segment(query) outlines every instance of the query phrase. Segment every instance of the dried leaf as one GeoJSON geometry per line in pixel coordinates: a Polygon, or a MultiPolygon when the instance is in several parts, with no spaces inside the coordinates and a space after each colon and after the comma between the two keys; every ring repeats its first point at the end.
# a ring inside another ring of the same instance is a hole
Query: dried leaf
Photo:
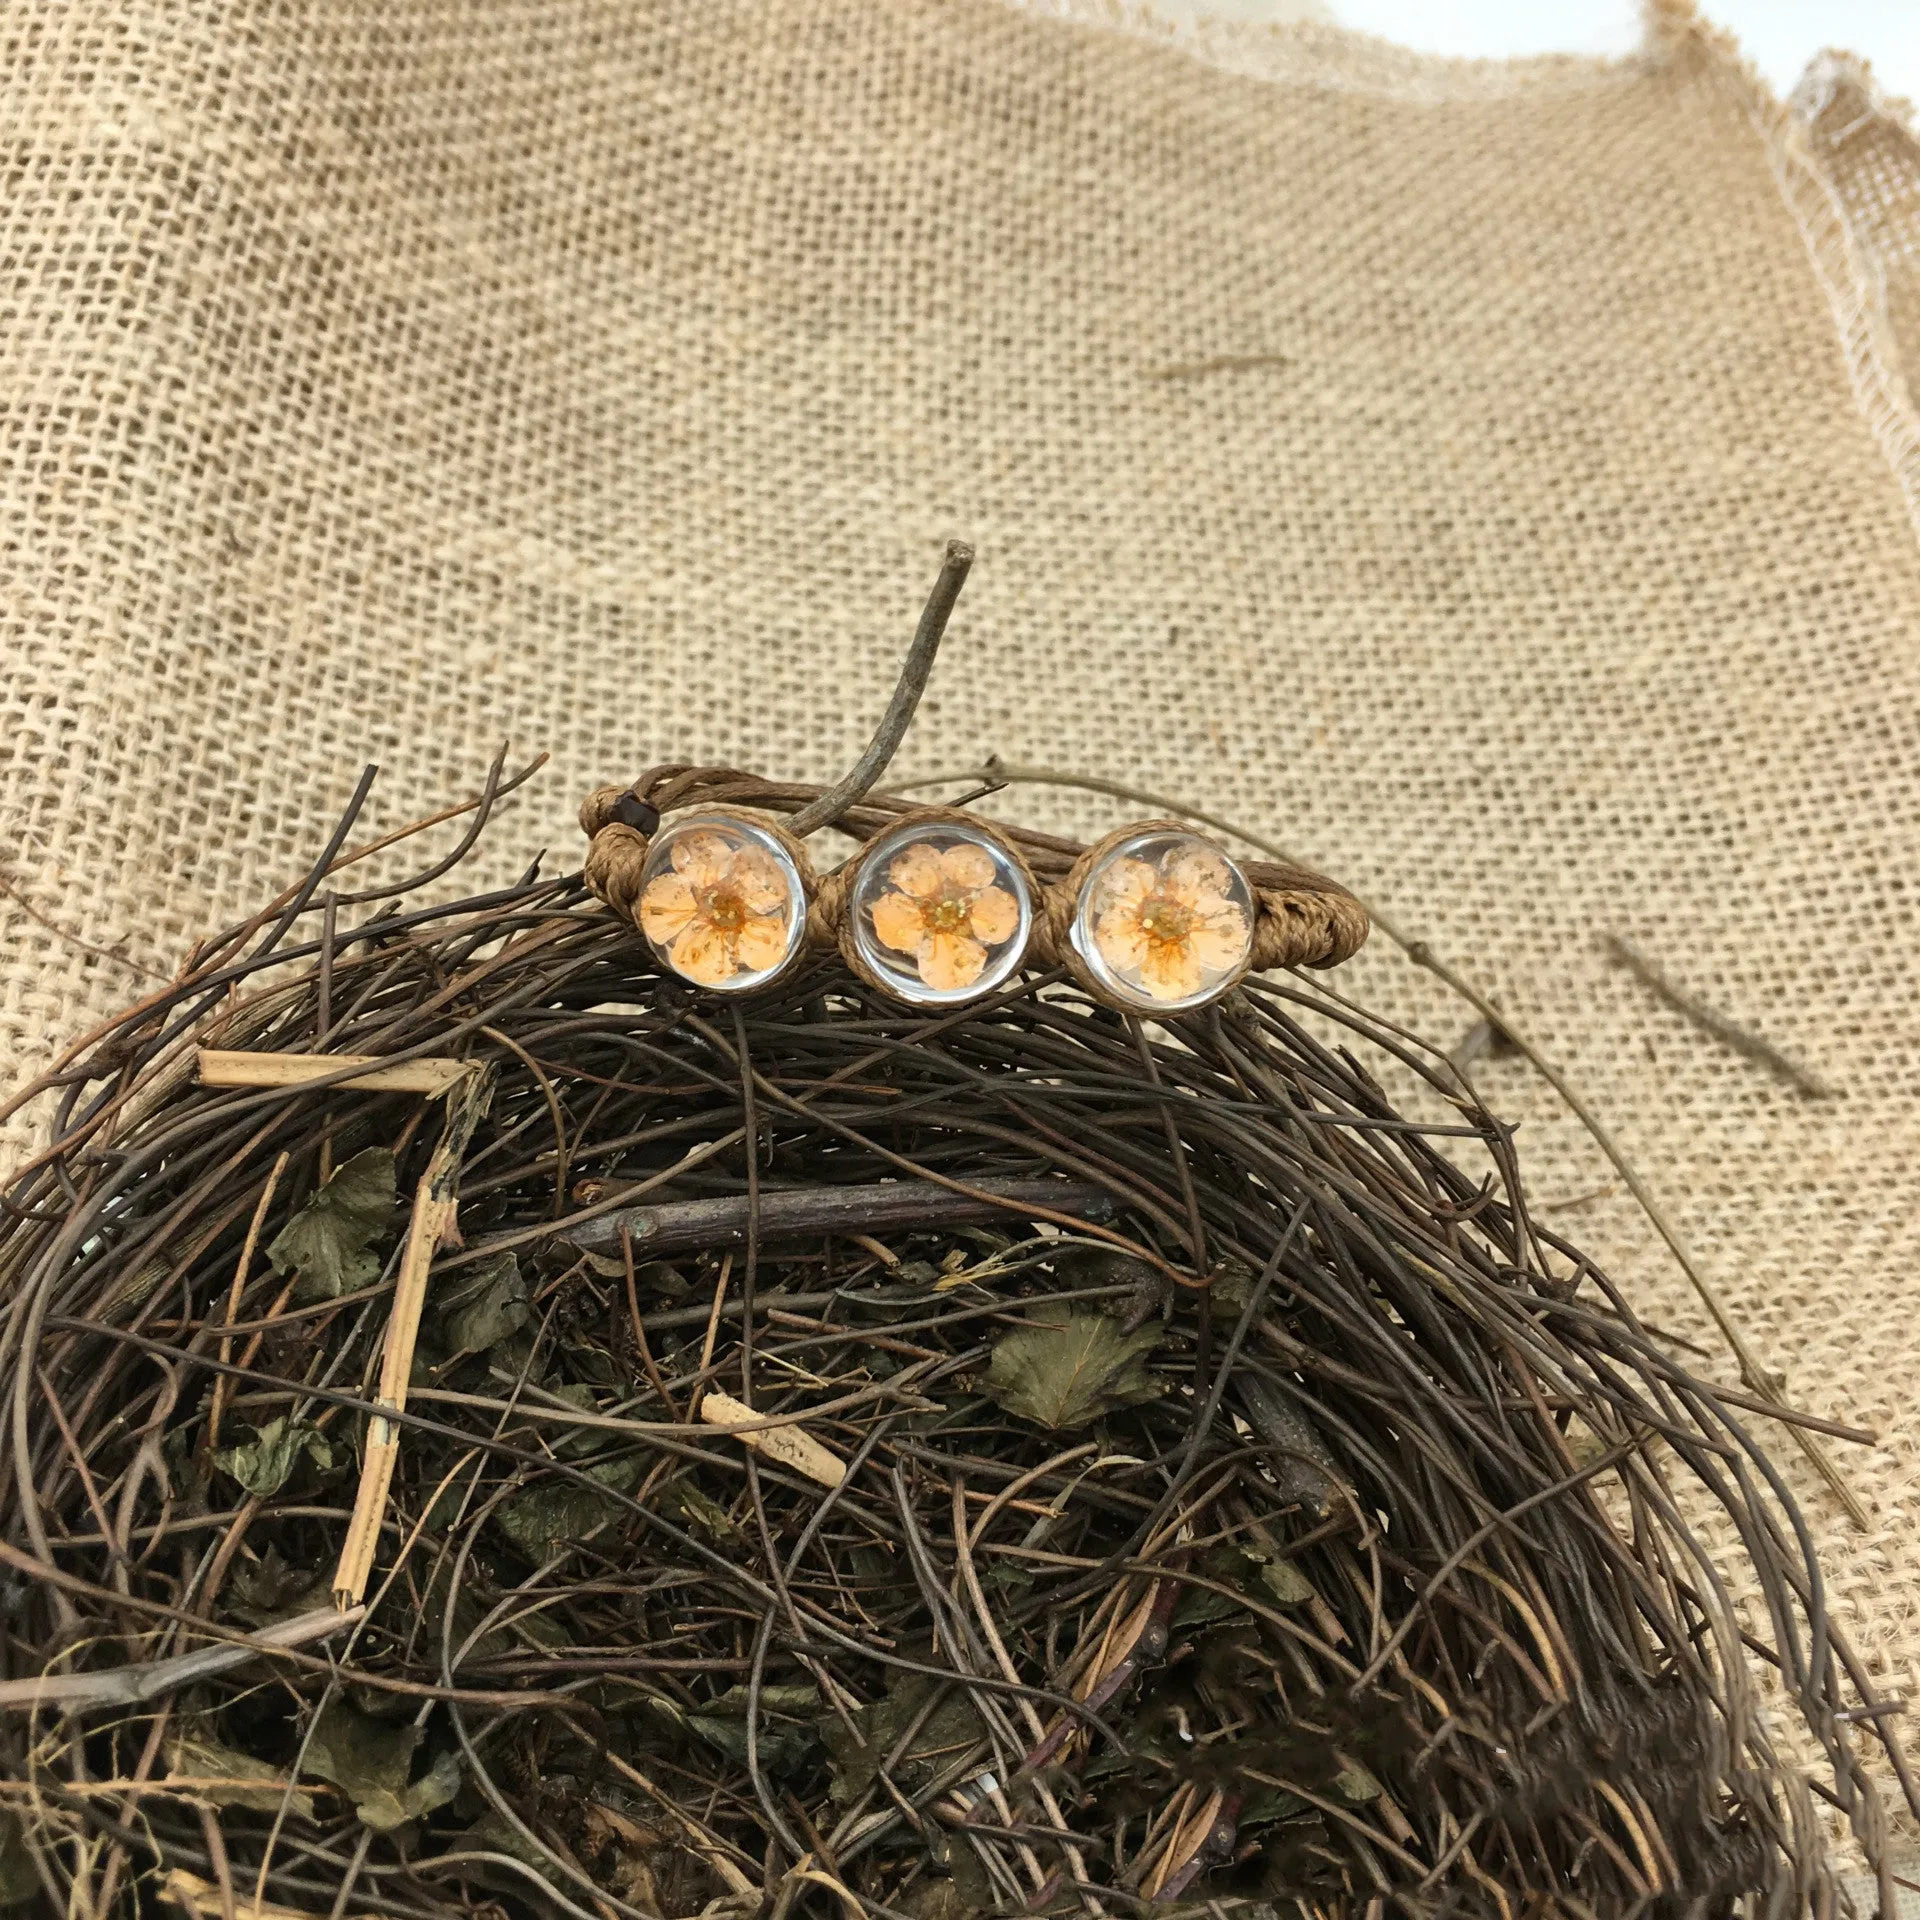
{"type": "Polygon", "coordinates": [[[279,1492],[304,1454],[323,1470],[333,1465],[333,1449],[323,1433],[310,1423],[281,1416],[256,1429],[256,1439],[216,1453],[215,1464],[238,1482],[250,1494],[265,1500],[279,1492]]]}
{"type": "Polygon", "coordinates": [[[1280,1788],[1263,1786],[1250,1796],[1240,1811],[1237,1824],[1243,1834],[1255,1828],[1291,1818],[1308,1809],[1311,1804],[1295,1794],[1280,1788]]]}
{"type": "Polygon", "coordinates": [[[532,1318],[526,1286],[513,1252],[505,1251],[485,1259],[463,1274],[438,1300],[441,1334],[449,1353],[485,1352],[527,1325],[532,1318]]]}
{"type": "Polygon", "coordinates": [[[1333,1784],[1336,1791],[1351,1803],[1362,1803],[1378,1798],[1382,1792],[1380,1784],[1367,1769],[1355,1762],[1349,1762],[1335,1777],[1333,1784]]]}
{"type": "Polygon", "coordinates": [[[1243,1612],[1241,1602],[1234,1597],[1208,1588],[1188,1586],[1177,1605],[1169,1623],[1173,1629],[1182,1630],[1213,1623],[1243,1612]]]}
{"type": "MultiPolygon", "coordinates": [[[[1200,1570],[1253,1599],[1269,1605],[1292,1606],[1308,1603],[1314,1596],[1314,1589],[1291,1561],[1266,1548],[1246,1547],[1224,1542],[1206,1552],[1199,1561],[1200,1570]]],[[[1184,1602],[1175,1617],[1177,1624],[1187,1624],[1199,1616],[1184,1602]]],[[[1223,1605],[1204,1617],[1215,1617],[1228,1609],[1223,1605]]],[[[1191,1592],[1186,1599],[1191,1602],[1197,1597],[1191,1592]]]]}
{"type": "Polygon", "coordinates": [[[441,1754],[419,1781],[408,1780],[421,1729],[409,1723],[395,1724],[376,1720],[337,1700],[322,1713],[307,1744],[301,1771],[332,1782],[351,1798],[362,1823],[378,1832],[388,1832],[449,1802],[459,1790],[461,1777],[458,1759],[450,1752],[441,1754]]]}
{"type": "Polygon", "coordinates": [[[1158,1344],[1158,1332],[1144,1329],[1129,1334],[1109,1315],[1036,1308],[1037,1323],[1004,1334],[993,1350],[984,1392],[1008,1412],[1052,1430],[1080,1428],[1109,1412],[1158,1397],[1163,1388],[1146,1369],[1145,1360],[1158,1344]]]}
{"type": "Polygon", "coordinates": [[[669,1871],[683,1863],[679,1850],[661,1829],[640,1823],[614,1807],[590,1798],[581,1810],[581,1852],[585,1860],[619,1898],[647,1913],[675,1913],[687,1910],[664,1897],[654,1871],[656,1862],[669,1871]]]}
{"type": "MultiPolygon", "coordinates": [[[[762,1686],[757,1744],[760,1766],[772,1776],[797,1772],[816,1752],[820,1732],[810,1721],[820,1708],[820,1695],[813,1685],[773,1685],[762,1686]],[[797,1716],[809,1717],[796,1725],[797,1716]]],[[[686,1715],[686,1724],[731,1758],[744,1763],[748,1753],[746,1717],[749,1687],[737,1683],[712,1701],[705,1712],[686,1715]]]]}
{"type": "MultiPolygon", "coordinates": [[[[553,1859],[530,1842],[520,1830],[497,1810],[489,1809],[454,1839],[450,1850],[469,1853],[490,1853],[502,1855],[531,1869],[545,1885],[552,1886],[556,1875],[553,1859]]],[[[528,1898],[528,1882],[524,1876],[496,1867],[478,1863],[464,1870],[468,1877],[490,1888],[528,1898]]],[[[547,1844],[569,1864],[580,1864],[558,1838],[549,1834],[547,1844]]]]}
{"type": "MultiPolygon", "coordinates": [[[[880,1699],[853,1714],[858,1733],[851,1732],[836,1713],[823,1717],[822,1733],[833,1763],[832,1799],[837,1806],[851,1805],[875,1782],[881,1765],[942,1682],[917,1674],[905,1676],[880,1699]]],[[[890,1775],[903,1790],[912,1791],[925,1784],[983,1738],[982,1722],[965,1692],[953,1687],[923,1720],[890,1775]]]]}
{"type": "Polygon", "coordinates": [[[1314,1598],[1314,1589],[1291,1561],[1278,1557],[1262,1562],[1257,1578],[1266,1598],[1282,1607],[1306,1604],[1314,1598]]]}
{"type": "Polygon", "coordinates": [[[671,1484],[666,1491],[684,1522],[690,1527],[705,1534],[714,1542],[740,1538],[740,1531],[726,1510],[690,1481],[681,1480],[671,1484]]]}
{"type": "Polygon", "coordinates": [[[237,1562],[228,1580],[226,1589],[235,1615],[256,1628],[306,1612],[326,1603],[330,1597],[332,1566],[289,1567],[276,1544],[270,1542],[263,1557],[256,1563],[237,1562]]]}
{"type": "Polygon", "coordinates": [[[267,1256],[276,1273],[299,1275],[294,1297],[302,1302],[333,1298],[372,1284],[379,1276],[382,1261],[370,1248],[392,1227],[396,1194],[395,1164],[391,1151],[370,1147],[341,1164],[269,1244],[267,1256]]]}
{"type": "Polygon", "coordinates": [[[573,1480],[544,1480],[511,1496],[496,1510],[495,1519],[514,1544],[531,1559],[546,1560],[562,1545],[581,1539],[627,1514],[628,1509],[611,1494],[628,1491],[639,1476],[638,1462],[630,1458],[611,1461],[586,1471],[599,1487],[583,1486],[573,1480]]]}
{"type": "Polygon", "coordinates": [[[312,1791],[296,1787],[289,1792],[284,1774],[278,1769],[187,1727],[176,1735],[168,1745],[169,1783],[188,1781],[199,1783],[188,1789],[194,1798],[217,1807],[238,1807],[274,1815],[288,1799],[294,1812],[309,1820],[315,1815],[312,1791]]]}

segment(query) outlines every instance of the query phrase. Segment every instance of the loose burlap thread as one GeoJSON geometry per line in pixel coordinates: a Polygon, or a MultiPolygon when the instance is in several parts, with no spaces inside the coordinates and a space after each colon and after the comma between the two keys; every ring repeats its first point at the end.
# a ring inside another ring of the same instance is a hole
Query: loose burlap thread
{"type": "MultiPolygon", "coordinates": [[[[0,1027],[13,1080],[305,866],[368,757],[384,763],[369,832],[471,791],[501,736],[554,754],[462,884],[504,877],[542,844],[571,860],[576,796],[676,756],[817,779],[842,771],[873,724],[947,534],[981,552],[905,760],[932,767],[985,754],[1122,772],[1266,828],[1485,980],[1608,1116],[1799,1403],[1883,1433],[1841,1459],[1875,1518],[1860,1536],[1781,1439],[1782,1462],[1819,1527],[1834,1604],[1886,1688],[1920,1698],[1916,1255],[1920,610],[1920,438],[1901,358],[1920,338],[1920,166],[1910,131],[1855,62],[1826,61],[1785,109],[1681,9],[1662,10],[1637,60],[1459,67],[1314,29],[1174,29],[1116,8],[870,0],[475,8],[449,0],[315,7],[26,0],[0,80],[11,182],[0,211],[10,324],[0,447],[6,494],[0,1027]],[[1841,1097],[1810,1103],[1697,1032],[1606,959],[1606,933],[1625,932],[1698,993],[1818,1065],[1841,1097]]],[[[1522,1062],[1483,1066],[1487,1097],[1515,1117],[1538,1204],[1626,1281],[1649,1317],[1719,1352],[1700,1311],[1606,1163],[1522,1062]]],[[[1334,984],[1442,1038],[1470,1016],[1378,939],[1334,984]]],[[[996,809],[1090,840],[1127,813],[1108,801],[1016,792],[996,809]]]]}

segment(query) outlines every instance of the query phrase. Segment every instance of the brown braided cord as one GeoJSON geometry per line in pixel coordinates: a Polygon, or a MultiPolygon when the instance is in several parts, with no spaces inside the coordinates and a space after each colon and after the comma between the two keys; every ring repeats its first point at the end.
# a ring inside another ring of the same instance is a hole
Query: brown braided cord
{"type": "MultiPolygon", "coordinates": [[[[612,818],[617,803],[630,796],[664,815],[695,807],[737,812],[773,829],[793,853],[809,889],[806,947],[817,954],[837,949],[861,978],[869,978],[850,950],[844,907],[859,866],[859,855],[815,880],[802,843],[783,831],[779,817],[797,813],[825,791],[817,782],[775,782],[736,768],[670,763],[649,769],[628,786],[596,788],[581,806],[580,823],[591,839],[584,873],[588,888],[626,918],[634,918],[649,841],[645,834],[612,818]]],[[[908,820],[961,820],[988,833],[1019,862],[1034,888],[1034,928],[1028,958],[1045,968],[1065,967],[1094,991],[1072,948],[1070,933],[1079,893],[1095,857],[1117,838],[1147,830],[1194,831],[1186,822],[1172,819],[1131,823],[1089,848],[1071,840],[949,808],[926,807],[897,796],[871,793],[834,823],[836,830],[864,843],[908,820]]],[[[1309,869],[1273,861],[1241,861],[1257,903],[1250,970],[1331,967],[1352,956],[1365,943],[1370,925],[1365,908],[1347,890],[1309,869]]]]}
{"type": "MultiPolygon", "coordinates": [[[[588,889],[616,912],[636,924],[651,836],[612,817],[619,802],[633,796],[665,815],[661,804],[637,782],[629,787],[604,786],[594,790],[581,805],[579,821],[591,839],[582,874],[588,889]]],[[[834,935],[819,922],[819,883],[806,844],[788,832],[778,814],[793,807],[772,808],[758,803],[768,784],[727,770],[711,770],[724,775],[720,798],[711,795],[705,783],[679,781],[685,792],[673,802],[680,807],[718,807],[773,834],[793,860],[806,896],[805,949],[834,946],[834,935]]]]}
{"type": "Polygon", "coordinates": [[[636,829],[611,822],[594,834],[584,866],[585,881],[592,892],[629,920],[636,917],[650,842],[636,829]]]}
{"type": "Polygon", "coordinates": [[[1255,924],[1252,969],[1258,971],[1295,966],[1327,969],[1351,957],[1365,943],[1371,927],[1366,908],[1345,890],[1302,870],[1282,867],[1275,863],[1245,863],[1242,867],[1254,889],[1260,909],[1255,924]]]}

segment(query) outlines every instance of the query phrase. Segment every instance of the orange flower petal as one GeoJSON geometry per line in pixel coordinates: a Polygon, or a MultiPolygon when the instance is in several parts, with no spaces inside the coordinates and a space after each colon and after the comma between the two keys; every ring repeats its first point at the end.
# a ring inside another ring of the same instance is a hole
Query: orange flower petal
{"type": "Polygon", "coordinates": [[[1220,906],[1229,904],[1228,893],[1232,883],[1230,872],[1223,858],[1213,849],[1204,845],[1190,844],[1176,848],[1164,862],[1164,876],[1167,889],[1182,904],[1203,912],[1216,911],[1220,906]]]}
{"type": "Polygon", "coordinates": [[[938,856],[946,880],[970,891],[977,891],[991,886],[996,877],[997,867],[991,855],[983,847],[963,842],[950,847],[938,856]]]}
{"type": "Polygon", "coordinates": [[[784,909],[789,902],[790,888],[786,877],[772,857],[759,847],[745,846],[733,855],[727,874],[727,883],[738,895],[750,913],[767,914],[784,909]]]}
{"type": "Polygon", "coordinates": [[[940,933],[928,938],[919,952],[919,973],[928,987],[941,992],[958,990],[973,985],[984,969],[987,951],[978,941],[960,933],[940,933]]]}
{"type": "Polygon", "coordinates": [[[741,968],[754,972],[766,972],[778,967],[786,959],[789,945],[784,915],[757,916],[742,924],[735,936],[735,955],[741,968]]]}
{"type": "Polygon", "coordinates": [[[1116,860],[1100,878],[1099,905],[1104,912],[1117,907],[1136,905],[1145,900],[1157,888],[1159,876],[1150,863],[1129,856],[1116,860]]]}
{"type": "Polygon", "coordinates": [[[970,926],[974,936],[990,945],[998,945],[1012,937],[1018,927],[1020,907],[1012,894],[998,887],[988,886],[975,897],[970,908],[970,926]]]}
{"type": "Polygon", "coordinates": [[[697,889],[714,886],[722,880],[733,858],[734,850],[728,838],[715,831],[695,831],[677,838],[671,845],[670,860],[675,871],[684,875],[690,884],[697,889]]]}
{"type": "Polygon", "coordinates": [[[1147,941],[1148,950],[1140,969],[1141,982],[1153,998],[1166,1001],[1182,1000],[1199,992],[1203,983],[1202,967],[1189,941],[1147,941]]]}
{"type": "Polygon", "coordinates": [[[926,934],[924,909],[905,893],[884,894],[873,906],[872,915],[875,934],[884,945],[904,953],[917,953],[926,934]]]}
{"type": "Polygon", "coordinates": [[[1138,924],[1137,913],[1131,908],[1111,908],[1101,916],[1094,929],[1094,941],[1099,954],[1110,968],[1123,972],[1141,967],[1146,959],[1150,942],[1138,924]]]}
{"type": "Polygon", "coordinates": [[[669,951],[669,958],[676,971],[698,984],[708,986],[720,985],[739,970],[726,933],[701,920],[695,920],[674,942],[669,951]]]}
{"type": "Polygon", "coordinates": [[[943,872],[940,854],[929,844],[921,842],[908,846],[889,863],[888,875],[893,885],[908,895],[924,898],[936,895],[942,883],[943,872]]]}
{"type": "Polygon", "coordinates": [[[666,945],[687,927],[695,912],[695,900],[691,886],[680,874],[668,872],[658,875],[644,890],[640,903],[640,924],[647,938],[666,945]]]}
{"type": "Polygon", "coordinates": [[[1248,945],[1248,926],[1243,915],[1230,906],[1226,911],[1195,921],[1188,937],[1192,952],[1201,966],[1220,973],[1236,968],[1246,956],[1248,945]]]}

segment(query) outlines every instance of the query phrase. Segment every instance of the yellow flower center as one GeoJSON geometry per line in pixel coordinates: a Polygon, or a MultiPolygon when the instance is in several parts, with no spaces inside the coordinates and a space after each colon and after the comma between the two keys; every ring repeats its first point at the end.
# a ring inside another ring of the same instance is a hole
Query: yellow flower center
{"type": "Polygon", "coordinates": [[[737,931],[748,919],[748,911],[743,898],[736,890],[722,886],[707,890],[702,905],[702,915],[713,928],[723,933],[737,931]]]}
{"type": "Polygon", "coordinates": [[[922,908],[923,919],[929,931],[935,934],[950,933],[966,930],[972,904],[970,896],[965,893],[950,890],[929,901],[922,908]]]}
{"type": "Polygon", "coordinates": [[[1140,931],[1153,941],[1172,944],[1188,939],[1195,917],[1191,909],[1179,901],[1165,894],[1155,893],[1147,897],[1140,906],[1137,917],[1140,931]]]}

